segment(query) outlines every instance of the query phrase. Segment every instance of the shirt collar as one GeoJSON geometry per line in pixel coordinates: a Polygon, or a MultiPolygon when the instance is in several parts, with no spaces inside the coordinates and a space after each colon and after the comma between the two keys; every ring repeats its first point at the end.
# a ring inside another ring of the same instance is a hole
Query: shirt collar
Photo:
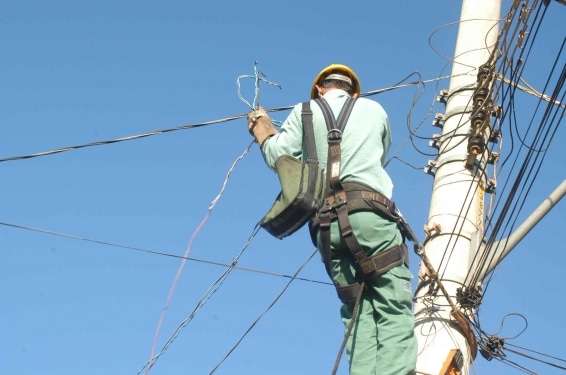
{"type": "Polygon", "coordinates": [[[335,88],[330,90],[323,95],[323,98],[328,99],[341,97],[345,96],[349,96],[349,94],[344,90],[335,88]]]}

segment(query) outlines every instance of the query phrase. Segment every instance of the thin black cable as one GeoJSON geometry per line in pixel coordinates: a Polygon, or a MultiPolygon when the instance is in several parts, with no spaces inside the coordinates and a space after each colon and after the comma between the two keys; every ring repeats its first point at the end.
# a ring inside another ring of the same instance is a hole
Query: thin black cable
{"type": "MultiPolygon", "coordinates": [[[[546,120],[550,108],[556,108],[550,104],[547,108],[540,125],[537,127],[537,131],[534,137],[532,145],[534,147],[529,148],[527,153],[521,164],[521,168],[516,177],[513,186],[510,191],[510,194],[506,201],[495,224],[494,228],[486,244],[486,253],[482,262],[481,261],[482,267],[477,269],[477,274],[472,279],[472,284],[476,283],[480,274],[484,264],[492,262],[496,252],[489,251],[495,240],[502,226],[504,226],[504,233],[508,225],[504,225],[504,221],[510,209],[517,190],[520,187],[524,188],[525,185],[522,180],[533,157],[533,149],[537,148],[536,142],[539,140],[545,127],[546,120]],[[487,253],[491,253],[491,257],[487,257],[487,253]]],[[[544,92],[550,81],[557,62],[564,46],[564,41],[559,53],[556,58],[546,83],[544,92]]],[[[542,100],[540,98],[528,127],[527,134],[532,126],[537,111],[542,100]]],[[[512,168],[513,169],[518,160],[520,154],[517,152],[512,168]]],[[[536,163],[537,158],[543,156],[539,154],[535,156],[533,163],[536,163]]],[[[505,191],[509,178],[505,183],[503,191],[505,191]]],[[[532,170],[531,167],[527,176],[528,179],[532,170]]],[[[549,128],[546,133],[547,135],[551,128],[549,128]]],[[[499,206],[499,199],[498,201],[496,206],[499,206]]],[[[546,138],[545,136],[543,139],[543,143],[546,138]]],[[[557,129],[559,123],[558,123],[555,129],[557,129]]],[[[555,134],[556,130],[552,133],[555,134]]],[[[556,94],[556,89],[555,92],[554,97],[556,94]]]]}
{"type": "MultiPolygon", "coordinates": [[[[129,141],[180,131],[220,124],[245,118],[247,117],[247,113],[244,113],[198,123],[192,123],[170,128],[158,129],[138,134],[129,135],[106,140],[93,141],[87,143],[69,146],[65,146],[45,151],[28,154],[19,155],[0,158],[0,163],[19,160],[24,160],[52,155],[98,146],[107,145],[129,141]]],[[[418,81],[405,83],[401,83],[388,87],[372,90],[362,94],[363,97],[371,96],[402,88],[420,84],[433,82],[448,78],[443,76],[423,81],[418,81]]],[[[269,112],[278,112],[292,109],[295,106],[285,106],[266,109],[269,112]]]]}
{"type": "MultiPolygon", "coordinates": [[[[451,257],[455,247],[456,243],[456,240],[452,246],[452,250],[450,251],[450,255],[448,255],[448,262],[451,257]]],[[[466,200],[463,201],[465,201],[468,199],[467,198],[471,192],[473,184],[471,184],[466,195],[466,200]]],[[[459,234],[463,228],[464,225],[463,221],[458,232],[459,234]]],[[[471,207],[471,203],[470,203],[467,208],[466,213],[470,211],[469,210],[471,207]]],[[[476,187],[474,190],[473,195],[477,191],[478,185],[476,185],[476,187]]],[[[446,255],[446,251],[444,252],[442,261],[444,261],[444,259],[446,255]]],[[[448,245],[447,243],[447,251],[450,246],[450,242],[452,241],[449,241],[448,245]]],[[[481,159],[483,160],[480,162],[484,162],[484,155],[482,155],[481,159]]],[[[534,38],[533,36],[533,40],[534,40],[536,36],[536,32],[534,38]]],[[[455,228],[454,228],[453,232],[457,229],[455,228]]],[[[444,274],[445,270],[441,273],[444,274]]],[[[503,61],[505,62],[506,60],[504,59],[503,61]]],[[[462,210],[464,207],[463,205],[462,210]]],[[[494,91],[497,92],[497,90],[494,91]]],[[[542,22],[542,17],[541,20],[542,22]]]]}
{"type": "Polygon", "coordinates": [[[500,327],[495,335],[505,340],[510,340],[515,339],[519,337],[527,330],[529,325],[527,317],[525,315],[515,312],[514,312],[504,315],[500,323],[500,327]],[[507,318],[511,317],[513,316],[518,317],[523,320],[524,324],[523,328],[517,333],[513,336],[505,337],[499,335],[502,330],[504,325],[507,318]]]}
{"type": "MultiPolygon", "coordinates": [[[[449,253],[446,261],[446,265],[444,269],[441,273],[441,278],[443,277],[453,253],[456,246],[457,241],[464,226],[464,222],[463,220],[458,231],[458,234],[455,235],[455,240],[449,253]]],[[[445,259],[449,248],[452,241],[452,237],[448,243],[443,255],[441,262],[441,266],[445,259]]],[[[466,202],[470,194],[472,189],[473,183],[471,183],[465,198],[463,202],[466,202]]],[[[480,187],[478,183],[473,190],[473,194],[476,194],[478,188],[480,187]]],[[[480,164],[485,162],[485,154],[482,154],[480,164]]],[[[471,207],[471,201],[466,210],[466,217],[471,207]]],[[[456,231],[457,221],[452,232],[453,233],[456,231]]],[[[540,26],[540,22],[542,22],[542,17],[537,27],[537,31],[540,26]]],[[[493,90],[493,88],[490,88],[490,92],[493,91],[497,92],[497,90],[493,90]]],[[[536,37],[536,32],[533,38],[533,42],[536,37]]],[[[460,214],[460,216],[464,208],[463,205],[460,214]]],[[[535,17],[535,21],[538,17],[538,10],[537,12],[537,17],[535,17]]],[[[490,127],[490,132],[494,131],[490,127]]],[[[461,144],[464,139],[457,144],[461,144]]],[[[488,151],[491,155],[492,150],[488,151]]],[[[477,255],[477,252],[474,256],[474,259],[477,255]]],[[[503,61],[505,62],[508,60],[504,59],[503,61]]],[[[501,39],[499,36],[498,38],[500,41],[501,39]]],[[[496,123],[494,130],[497,125],[496,123]]],[[[521,50],[521,55],[523,52],[521,50]]],[[[439,271],[441,268],[439,266],[439,271]]],[[[540,10],[540,7],[537,9],[540,10]]],[[[515,48],[514,52],[517,49],[515,48]]],[[[505,70],[505,63],[504,68],[505,70]]],[[[544,16],[544,11],[543,14],[544,16]]],[[[532,43],[531,46],[532,48],[532,43]]]]}
{"type": "MultiPolygon", "coordinates": [[[[464,143],[468,139],[467,135],[461,135],[461,139],[455,144],[451,145],[451,147],[439,150],[438,157],[439,157],[444,153],[448,152],[454,149],[464,143]]],[[[464,116],[464,113],[462,113],[459,122],[454,130],[449,133],[442,134],[444,138],[445,137],[452,134],[456,135],[458,129],[462,127],[467,124],[471,120],[467,120],[462,123],[462,120],[464,116]]],[[[499,33],[496,44],[505,39],[511,24],[510,22],[506,22],[503,30],[499,33]]],[[[508,13],[507,17],[513,19],[517,10],[514,2],[514,5],[508,13]],[[511,13],[514,15],[511,17],[511,13]]],[[[497,49],[499,48],[494,48],[489,57],[488,62],[495,59],[497,49]]],[[[471,96],[466,105],[466,109],[470,106],[472,98],[471,96]]],[[[491,96],[492,90],[494,92],[493,87],[489,87],[489,91],[488,96],[491,96]]],[[[471,110],[470,112],[469,119],[476,113],[471,110]]],[[[483,106],[477,110],[483,110],[483,106]]],[[[516,46],[513,55],[517,48],[516,46]]],[[[487,42],[483,43],[487,45],[487,42]]]]}
{"type": "Polygon", "coordinates": [[[247,335],[252,331],[259,322],[275,305],[286,292],[292,284],[294,280],[298,279],[298,275],[301,273],[304,268],[312,259],[318,252],[318,250],[315,250],[299,267],[292,276],[290,280],[286,284],[279,293],[268,306],[250,325],[246,330],[236,341],[233,345],[219,362],[215,366],[208,374],[211,375],[216,372],[216,370],[222,366],[222,365],[231,355],[238,347],[242,342],[247,335]]]}
{"type": "Polygon", "coordinates": [[[529,352],[551,359],[556,360],[565,364],[566,364],[566,359],[551,355],[538,351],[524,347],[506,342],[504,346],[510,347],[529,352]]]}
{"type": "MultiPolygon", "coordinates": [[[[524,204],[526,197],[528,194],[530,190],[530,187],[532,187],[532,184],[536,178],[536,175],[531,181],[531,185],[527,191],[524,198],[520,208],[521,209],[523,204],[524,204]]],[[[486,288],[487,289],[491,280],[491,278],[493,275],[493,273],[492,273],[485,286],[484,293],[486,288]]],[[[542,165],[542,159],[540,163],[539,162],[539,167],[536,172],[536,174],[538,174],[538,170],[540,170],[540,166],[542,165]]],[[[561,119],[563,117],[564,113],[564,111],[562,115],[561,119]]],[[[514,222],[512,226],[514,226],[515,223],[514,222]]],[[[516,222],[516,217],[515,220],[516,222]]]]}
{"type": "Polygon", "coordinates": [[[531,355],[521,352],[520,351],[508,348],[505,348],[505,351],[508,352],[515,354],[534,361],[553,367],[559,369],[566,371],[566,366],[559,365],[546,360],[541,359],[531,355]]]}
{"type": "MultiPolygon", "coordinates": [[[[46,229],[4,222],[0,222],[0,226],[39,233],[63,238],[92,243],[105,246],[124,249],[146,254],[162,256],[177,259],[184,259],[195,262],[226,268],[229,268],[233,265],[201,258],[190,257],[186,257],[162,250],[155,250],[134,246],[100,240],[67,233],[58,232],[46,229]]],[[[234,266],[236,270],[290,279],[294,276],[275,272],[263,270],[248,267],[234,266]]],[[[294,277],[298,280],[317,284],[333,286],[333,283],[301,277],[294,277]]]]}
{"type": "Polygon", "coordinates": [[[260,229],[260,225],[256,225],[245,243],[238,254],[234,257],[230,268],[226,269],[208,288],[197,302],[190,314],[181,321],[167,340],[158,353],[154,355],[151,359],[147,361],[137,373],[139,375],[148,369],[154,367],[156,363],[162,355],[166,353],[172,344],[177,338],[185,327],[193,320],[198,313],[219,289],[234,269],[243,255],[250,245],[260,229]]]}
{"type": "Polygon", "coordinates": [[[220,124],[248,117],[246,113],[198,123],[182,125],[177,127],[162,129],[158,129],[139,134],[124,136],[112,139],[89,142],[82,144],[62,147],[51,150],[33,153],[25,155],[20,155],[0,158],[0,163],[4,162],[29,159],[63,153],[73,151],[80,149],[111,144],[131,141],[163,134],[185,130],[193,129],[213,125],[220,124]]]}
{"type": "MultiPolygon", "coordinates": [[[[458,221],[455,222],[454,227],[450,233],[453,234],[455,238],[452,248],[448,255],[448,249],[450,246],[452,241],[452,234],[451,236],[443,253],[438,269],[441,280],[445,273],[460,235],[465,223],[463,219],[457,234],[455,234],[458,225],[458,221]],[[446,260],[446,264],[443,270],[442,267],[446,260]]],[[[444,153],[453,150],[467,140],[469,137],[462,137],[458,142],[449,149],[439,150],[438,158],[444,153]]],[[[474,180],[472,180],[465,197],[463,201],[466,202],[474,185],[474,180]]],[[[471,207],[472,201],[470,200],[464,217],[467,215],[471,207]]],[[[468,100],[465,108],[469,107],[473,97],[473,94],[468,100]]],[[[464,211],[465,203],[462,206],[458,215],[460,217],[464,211]]],[[[488,97],[491,97],[493,86],[489,87],[488,97]]],[[[477,111],[482,110],[488,104],[485,101],[482,106],[477,111]]],[[[460,117],[458,125],[459,128],[462,120],[464,117],[464,113],[460,117]]],[[[475,194],[480,184],[476,184],[473,194],[475,194]]],[[[484,156],[482,153],[480,164],[483,162],[484,156]]],[[[494,55],[494,51],[490,55],[490,61],[494,55]]],[[[473,110],[469,117],[473,117],[473,110]]],[[[501,35],[497,37],[499,42],[501,35]]],[[[475,94],[478,88],[474,89],[475,94]]],[[[449,144],[452,137],[448,141],[449,144]]]]}
{"type": "MultiPolygon", "coordinates": [[[[504,230],[509,235],[515,226],[518,219],[518,216],[522,210],[526,202],[526,200],[537,178],[547,154],[548,148],[557,133],[558,127],[564,115],[565,110],[562,110],[562,114],[558,118],[558,122],[554,121],[557,117],[558,111],[555,111],[551,121],[556,123],[556,126],[552,127],[548,127],[541,144],[547,144],[546,149],[542,154],[530,151],[531,155],[535,154],[533,163],[531,163],[526,177],[527,181],[530,179],[530,183],[521,184],[521,189],[519,195],[522,199],[518,199],[512,211],[504,230]],[[548,137],[548,142],[545,141],[548,137]]],[[[564,65],[560,86],[562,87],[566,79],[566,65],[564,65]]],[[[489,277],[488,281],[485,286],[484,291],[488,288],[493,276],[493,271],[489,277]]],[[[549,102],[548,107],[556,108],[549,102]]],[[[550,113],[545,111],[545,118],[548,118],[547,113],[550,113]]],[[[562,98],[566,97],[566,90],[562,97],[562,98]]],[[[544,125],[539,128],[544,128],[544,125]]]]}
{"type": "Polygon", "coordinates": [[[539,375],[538,373],[526,367],[506,358],[495,357],[495,359],[509,366],[526,374],[531,375],[539,375]]]}
{"type": "Polygon", "coordinates": [[[422,171],[424,167],[425,166],[416,166],[408,162],[397,156],[393,156],[390,158],[384,163],[383,167],[385,168],[389,165],[392,160],[398,160],[398,161],[412,169],[422,171]]]}
{"type": "MultiPolygon", "coordinates": [[[[461,232],[461,231],[463,227],[463,225],[462,225],[459,232],[461,232]]],[[[445,250],[444,255],[446,255],[446,251],[445,250]]],[[[450,243],[449,243],[447,247],[449,247],[450,243]]],[[[477,190],[477,186],[478,187],[477,185],[475,190],[477,190]]],[[[470,192],[471,191],[468,191],[468,195],[470,192]]],[[[483,159],[483,154],[482,156],[482,161],[483,159]]],[[[471,207],[468,207],[468,211],[469,209],[471,207]]],[[[455,246],[454,244],[453,249],[455,246]]],[[[448,250],[447,248],[446,250],[448,250]]],[[[471,186],[470,187],[471,189],[471,186]]],[[[450,259],[450,256],[449,257],[450,259]]]]}

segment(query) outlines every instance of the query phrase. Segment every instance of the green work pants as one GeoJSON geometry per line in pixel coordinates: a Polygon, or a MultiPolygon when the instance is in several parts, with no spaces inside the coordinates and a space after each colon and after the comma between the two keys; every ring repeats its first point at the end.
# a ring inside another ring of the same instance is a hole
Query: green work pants
{"type": "MultiPolygon", "coordinates": [[[[352,330],[347,343],[347,352],[350,363],[350,375],[400,375],[413,374],[415,369],[417,345],[414,333],[414,317],[412,311],[411,273],[405,265],[401,265],[369,281],[361,299],[356,323],[352,330]]],[[[356,237],[362,248],[370,255],[402,243],[403,239],[396,224],[372,212],[358,212],[350,215],[350,221],[356,237]]],[[[337,285],[344,286],[356,282],[356,271],[349,251],[340,237],[338,226],[336,221],[331,224],[330,276],[337,285]]],[[[352,318],[353,306],[343,305],[341,309],[341,316],[346,328],[352,318]]]]}

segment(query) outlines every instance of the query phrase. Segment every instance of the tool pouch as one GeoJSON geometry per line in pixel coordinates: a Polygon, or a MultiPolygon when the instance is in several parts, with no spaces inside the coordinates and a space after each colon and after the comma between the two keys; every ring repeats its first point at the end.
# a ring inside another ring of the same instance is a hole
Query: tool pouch
{"type": "Polygon", "coordinates": [[[275,169],[281,185],[281,191],[270,209],[260,222],[261,226],[274,236],[280,239],[290,235],[299,229],[312,218],[322,203],[324,191],[324,171],[320,169],[317,162],[305,162],[288,155],[283,155],[275,162],[275,169]]]}
{"type": "Polygon", "coordinates": [[[283,155],[275,162],[275,169],[281,185],[281,191],[270,209],[260,222],[261,226],[274,236],[281,239],[295,232],[314,216],[323,201],[325,178],[325,173],[319,166],[316,150],[312,113],[310,106],[310,101],[302,103],[302,111],[301,116],[303,131],[303,153],[301,161],[289,155],[283,155]]]}

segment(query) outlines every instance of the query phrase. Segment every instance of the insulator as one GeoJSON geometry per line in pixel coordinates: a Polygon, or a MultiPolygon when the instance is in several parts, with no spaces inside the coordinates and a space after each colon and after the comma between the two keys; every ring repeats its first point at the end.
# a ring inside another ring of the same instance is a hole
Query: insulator
{"type": "Polygon", "coordinates": [[[436,101],[442,103],[442,104],[446,104],[448,99],[449,91],[445,89],[444,89],[439,92],[439,95],[436,96],[436,101]]]}
{"type": "Polygon", "coordinates": [[[490,164],[494,164],[499,160],[500,156],[501,155],[497,152],[493,151],[491,152],[490,153],[487,162],[490,164]]]}
{"type": "Polygon", "coordinates": [[[496,191],[496,181],[493,179],[488,179],[485,188],[485,192],[491,194],[495,193],[496,191]]]}
{"type": "Polygon", "coordinates": [[[487,122],[489,118],[489,115],[487,111],[482,109],[477,111],[472,115],[471,120],[471,124],[473,129],[475,130],[480,129],[483,125],[483,124],[487,122]]]}
{"type": "Polygon", "coordinates": [[[490,65],[485,64],[481,66],[480,66],[477,78],[478,83],[480,83],[484,82],[490,78],[492,74],[494,68],[490,65]]]}
{"type": "Polygon", "coordinates": [[[473,98],[474,107],[475,106],[481,107],[488,97],[489,93],[489,89],[486,87],[478,87],[474,93],[473,98]]]}
{"type": "Polygon", "coordinates": [[[468,145],[468,152],[477,155],[482,154],[485,149],[485,144],[484,139],[482,136],[478,135],[474,135],[469,138],[468,145]]]}
{"type": "Polygon", "coordinates": [[[441,128],[444,126],[445,120],[445,116],[441,113],[436,113],[432,122],[432,125],[435,127],[441,128]]]}
{"type": "Polygon", "coordinates": [[[434,160],[429,160],[424,168],[424,172],[429,175],[434,176],[436,172],[437,168],[436,169],[437,162],[434,160]]]}
{"type": "Polygon", "coordinates": [[[429,147],[435,148],[438,149],[440,148],[440,141],[441,135],[439,134],[433,134],[431,138],[432,138],[429,142],[429,147]]]}
{"type": "Polygon", "coordinates": [[[498,143],[502,136],[501,131],[498,129],[493,129],[492,127],[491,132],[488,141],[494,143],[498,143]]]}
{"type": "Polygon", "coordinates": [[[500,106],[492,106],[491,111],[491,116],[495,118],[501,118],[502,111],[502,107],[500,106]]]}

